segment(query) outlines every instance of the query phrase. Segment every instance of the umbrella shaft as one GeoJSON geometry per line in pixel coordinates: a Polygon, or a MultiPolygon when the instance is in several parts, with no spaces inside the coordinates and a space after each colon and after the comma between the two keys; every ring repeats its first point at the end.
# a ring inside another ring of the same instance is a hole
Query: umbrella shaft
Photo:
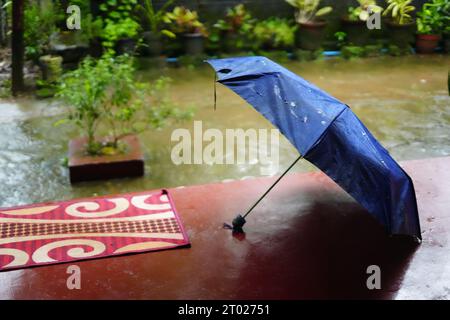
{"type": "Polygon", "coordinates": [[[260,202],[264,199],[264,198],[278,183],[292,168],[297,162],[303,158],[303,157],[301,154],[283,173],[266,191],[247,211],[243,216],[244,219],[260,202]]]}

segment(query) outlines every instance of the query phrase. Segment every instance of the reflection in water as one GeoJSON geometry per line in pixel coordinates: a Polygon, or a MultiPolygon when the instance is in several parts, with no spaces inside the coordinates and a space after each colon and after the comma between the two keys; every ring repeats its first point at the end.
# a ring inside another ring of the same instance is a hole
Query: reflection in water
{"type": "MultiPolygon", "coordinates": [[[[164,187],[171,187],[246,178],[260,175],[260,163],[237,165],[174,165],[171,161],[171,149],[175,143],[169,141],[173,130],[180,127],[192,130],[192,122],[174,124],[170,127],[141,134],[141,141],[144,147],[146,160],[146,175],[142,178],[83,183],[70,187],[67,169],[61,165],[67,151],[67,139],[77,135],[75,128],[53,126],[61,110],[48,102],[22,101],[14,105],[2,103],[0,107],[7,105],[8,111],[0,114],[0,207],[29,203],[146,190],[164,187]]],[[[417,57],[412,56],[401,58],[386,58],[349,61],[331,60],[302,63],[289,63],[285,66],[325,90],[350,106],[372,132],[397,160],[444,156],[450,154],[450,101],[447,91],[447,74],[450,58],[443,56],[417,57]]],[[[238,128],[271,129],[271,124],[231,91],[217,85],[218,102],[217,111],[213,110],[213,71],[208,67],[196,69],[173,69],[141,71],[140,76],[147,80],[164,73],[174,79],[171,95],[182,106],[196,106],[195,120],[202,120],[205,126],[221,130],[238,128]]],[[[299,154],[283,136],[280,140],[280,162],[278,173],[282,172],[299,154]]],[[[313,166],[304,161],[295,167],[294,171],[314,170],[313,166]]]]}

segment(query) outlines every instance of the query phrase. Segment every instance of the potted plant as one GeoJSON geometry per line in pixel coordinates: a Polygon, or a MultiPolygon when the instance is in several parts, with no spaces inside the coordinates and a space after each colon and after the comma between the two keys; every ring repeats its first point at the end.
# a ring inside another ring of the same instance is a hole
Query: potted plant
{"type": "Polygon", "coordinates": [[[143,0],[143,5],[139,4],[137,8],[141,15],[143,19],[144,24],[146,27],[146,31],[144,31],[142,36],[143,38],[143,54],[149,56],[153,57],[161,55],[162,51],[162,45],[161,36],[166,36],[173,39],[177,36],[174,33],[167,29],[162,28],[164,21],[164,17],[166,13],[167,8],[172,5],[175,0],[169,0],[164,3],[158,11],[153,4],[153,0],[143,0]]]}
{"type": "Polygon", "coordinates": [[[243,4],[239,4],[232,8],[228,8],[225,18],[218,20],[214,27],[220,31],[220,39],[223,39],[223,47],[227,53],[232,53],[244,49],[248,46],[248,36],[254,26],[254,20],[243,4]]]}
{"type": "Polygon", "coordinates": [[[418,33],[416,39],[416,49],[418,53],[433,53],[438,46],[439,42],[441,39],[443,30],[449,23],[450,1],[446,0],[432,0],[432,1],[424,4],[421,11],[417,15],[417,29],[418,33]]]}
{"type": "Polygon", "coordinates": [[[141,176],[144,172],[143,157],[138,138],[136,134],[152,127],[161,127],[166,119],[179,119],[185,117],[187,113],[179,112],[165,96],[168,80],[162,77],[150,85],[134,81],[134,73],[133,60],[127,55],[114,58],[108,54],[97,60],[87,58],[81,62],[79,68],[64,75],[58,87],[57,96],[67,103],[70,109],[69,117],[57,123],[71,122],[78,126],[85,136],[69,141],[69,168],[71,182],[130,176],[141,176]]]}
{"type": "Polygon", "coordinates": [[[357,0],[359,5],[356,7],[350,6],[348,9],[348,14],[341,19],[343,24],[343,30],[347,35],[347,39],[351,44],[356,45],[367,45],[369,38],[369,31],[366,24],[367,20],[369,17],[369,8],[374,12],[381,12],[382,8],[378,6],[376,0],[357,0]]]}
{"type": "Polygon", "coordinates": [[[319,18],[327,14],[328,14],[333,10],[331,6],[322,7],[319,10],[320,0],[286,0],[290,5],[296,8],[295,16],[296,22],[300,25],[299,32],[299,37],[298,41],[301,49],[310,50],[316,50],[320,48],[324,37],[324,30],[327,23],[319,18]]]}
{"type": "Polygon", "coordinates": [[[413,41],[413,37],[414,33],[415,23],[410,13],[414,11],[415,7],[411,5],[412,0],[387,0],[388,6],[383,12],[383,16],[389,16],[389,20],[387,21],[388,29],[390,37],[392,43],[400,48],[407,48],[413,41]]]}
{"type": "Polygon", "coordinates": [[[196,11],[192,11],[184,7],[178,6],[173,9],[173,11],[165,14],[164,20],[166,23],[171,25],[172,31],[176,34],[181,36],[183,40],[184,53],[188,55],[201,55],[204,51],[204,39],[208,34],[204,25],[200,22],[196,11]]]}
{"type": "Polygon", "coordinates": [[[105,18],[98,17],[102,20],[103,28],[101,38],[102,36],[102,44],[109,53],[116,53],[120,55],[125,53],[130,54],[134,53],[138,40],[140,26],[131,13],[132,9],[138,4],[138,0],[121,0],[120,5],[117,5],[117,1],[113,0],[102,3],[99,8],[105,18]]]}
{"type": "Polygon", "coordinates": [[[298,26],[292,24],[289,20],[276,17],[274,17],[258,22],[255,26],[252,33],[252,43],[254,51],[263,50],[275,50],[273,49],[284,50],[294,47],[295,41],[295,34],[298,26]]]}

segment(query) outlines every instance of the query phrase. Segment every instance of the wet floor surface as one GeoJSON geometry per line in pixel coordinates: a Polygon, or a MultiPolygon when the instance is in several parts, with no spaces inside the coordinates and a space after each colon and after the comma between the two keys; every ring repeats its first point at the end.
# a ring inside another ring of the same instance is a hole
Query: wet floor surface
{"type": "Polygon", "coordinates": [[[450,221],[448,211],[450,204],[450,157],[401,162],[402,167],[411,174],[416,190],[423,242],[418,246],[407,238],[389,237],[378,223],[329,178],[321,172],[291,174],[267,197],[247,220],[245,236],[233,237],[230,231],[222,228],[223,222],[228,222],[247,207],[276,178],[263,178],[179,188],[170,190],[191,244],[188,248],[97,259],[9,271],[0,273],[0,299],[328,299],[450,299],[450,221]],[[81,290],[68,290],[67,285],[67,267],[75,263],[81,269],[81,290]],[[367,267],[375,265],[380,268],[380,290],[369,290],[367,267]]]}
{"type": "MultiPolygon", "coordinates": [[[[218,85],[217,90],[217,111],[213,110],[213,72],[209,67],[191,69],[187,68],[144,71],[140,71],[140,77],[149,80],[160,74],[168,75],[174,79],[171,96],[182,107],[194,106],[197,113],[192,121],[174,124],[162,130],[148,132],[140,135],[146,157],[146,174],[143,178],[84,183],[71,186],[69,182],[68,171],[63,164],[67,151],[67,142],[78,135],[77,130],[69,126],[53,126],[64,112],[64,108],[56,103],[48,100],[36,101],[28,99],[2,100],[0,106],[0,207],[5,207],[31,203],[154,189],[238,179],[262,175],[260,162],[238,165],[175,165],[171,160],[171,150],[176,143],[170,140],[172,130],[182,127],[193,131],[193,120],[202,120],[204,129],[215,128],[222,130],[235,128],[272,129],[271,125],[251,107],[230,91],[218,85]]],[[[398,161],[450,155],[450,101],[447,90],[447,74],[450,63],[449,56],[437,56],[426,57],[416,56],[397,58],[390,57],[349,61],[331,60],[302,63],[288,62],[285,66],[323,89],[350,106],[372,132],[398,161]]],[[[264,174],[280,174],[299,154],[282,136],[279,143],[280,164],[273,163],[264,174]]],[[[315,169],[304,161],[295,167],[293,171],[308,171],[315,169]]]]}

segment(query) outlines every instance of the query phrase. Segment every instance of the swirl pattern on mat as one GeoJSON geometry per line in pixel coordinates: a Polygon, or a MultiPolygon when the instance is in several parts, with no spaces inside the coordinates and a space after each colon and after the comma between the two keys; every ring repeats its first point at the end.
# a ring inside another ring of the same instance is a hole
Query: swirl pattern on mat
{"type": "Polygon", "coordinates": [[[124,198],[116,198],[114,199],[108,199],[107,201],[114,203],[115,207],[111,209],[103,211],[97,211],[100,207],[99,202],[80,202],[69,205],[66,209],[66,213],[72,216],[86,218],[92,218],[105,217],[115,215],[127,210],[129,206],[128,200],[124,198]],[[82,208],[90,212],[84,212],[78,210],[82,208]]]}
{"type": "Polygon", "coordinates": [[[42,246],[33,252],[32,258],[35,263],[45,263],[58,261],[49,256],[49,252],[57,248],[68,246],[88,246],[94,249],[90,251],[87,251],[81,247],[72,248],[67,251],[67,256],[74,258],[81,258],[92,257],[98,255],[102,253],[106,250],[106,246],[102,242],[90,239],[69,239],[67,240],[55,241],[42,246]]]}

